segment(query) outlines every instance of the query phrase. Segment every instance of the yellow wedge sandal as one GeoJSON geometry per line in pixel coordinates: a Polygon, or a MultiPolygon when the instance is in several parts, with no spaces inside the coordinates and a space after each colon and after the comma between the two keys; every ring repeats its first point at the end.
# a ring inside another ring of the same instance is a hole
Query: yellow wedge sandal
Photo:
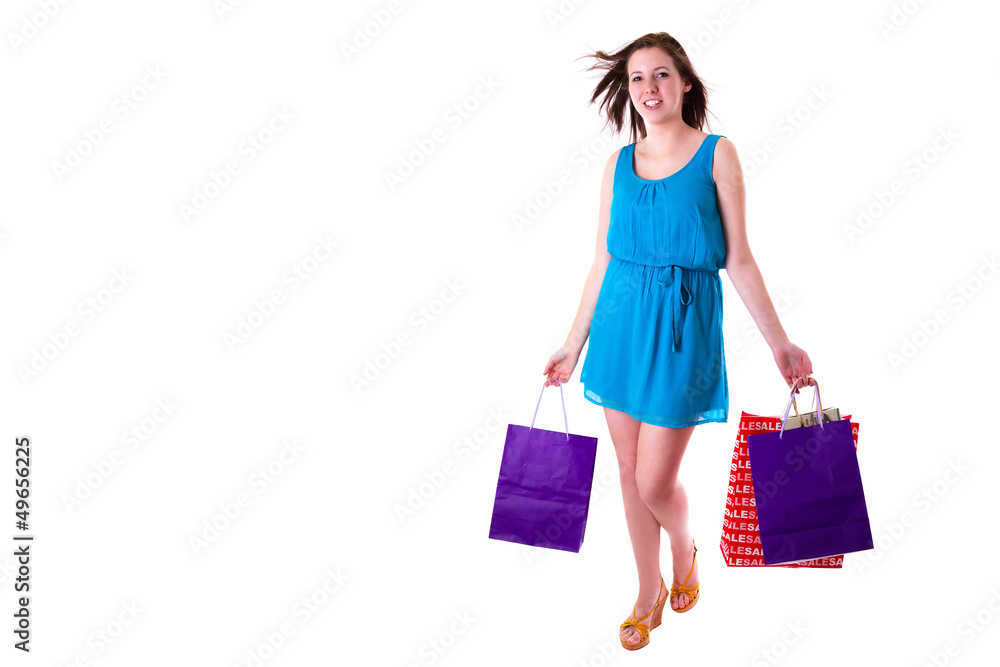
{"type": "Polygon", "coordinates": [[[694,551],[691,568],[685,580],[683,585],[678,582],[676,575],[673,579],[674,585],[670,591],[670,598],[671,600],[683,593],[688,595],[690,599],[689,603],[685,606],[680,608],[672,609],[674,612],[681,613],[688,611],[697,603],[700,595],[699,591],[700,583],[696,584],[692,587],[688,587],[687,584],[694,569],[697,550],[692,537],[692,543],[694,547],[694,551]]]}
{"type": "MultiPolygon", "coordinates": [[[[620,630],[630,626],[635,627],[640,636],[640,641],[635,644],[629,644],[625,638],[619,637],[623,647],[629,650],[636,650],[645,646],[649,643],[649,634],[652,629],[657,627],[661,624],[662,618],[662,612],[668,598],[660,599],[658,594],[658,601],[648,613],[639,619],[635,619],[635,609],[633,606],[633,611],[630,618],[620,625],[620,630]],[[640,622],[650,616],[650,625],[640,622]]],[[[661,576],[661,592],[666,588],[664,581],[661,576]]]]}

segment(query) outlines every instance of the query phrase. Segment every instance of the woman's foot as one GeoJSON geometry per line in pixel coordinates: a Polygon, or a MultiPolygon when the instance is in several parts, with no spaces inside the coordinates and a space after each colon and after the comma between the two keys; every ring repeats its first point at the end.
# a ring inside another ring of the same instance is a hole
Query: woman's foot
{"type": "MultiPolygon", "coordinates": [[[[660,582],[659,597],[641,597],[637,598],[634,608],[634,617],[630,611],[626,619],[643,619],[639,621],[652,630],[652,619],[656,612],[650,613],[658,601],[665,601],[670,592],[665,586],[665,582],[660,582]]],[[[641,642],[641,637],[640,633],[635,626],[630,625],[620,629],[620,636],[622,640],[630,645],[636,645],[641,642]]]]}
{"type": "MultiPolygon", "coordinates": [[[[671,544],[673,567],[673,574],[677,583],[684,585],[685,579],[687,577],[686,587],[691,588],[700,582],[697,562],[694,558],[695,548],[693,541],[686,540],[677,545],[671,544]],[[693,570],[691,569],[693,559],[695,564],[693,570]]],[[[685,593],[681,593],[669,600],[672,609],[685,608],[691,601],[691,597],[685,593]]]]}

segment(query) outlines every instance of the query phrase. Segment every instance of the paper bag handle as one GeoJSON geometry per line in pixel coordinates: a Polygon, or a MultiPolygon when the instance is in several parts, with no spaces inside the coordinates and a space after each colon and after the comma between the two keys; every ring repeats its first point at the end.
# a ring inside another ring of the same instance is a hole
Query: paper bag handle
{"type": "MultiPolygon", "coordinates": [[[[792,406],[795,412],[796,417],[800,426],[804,426],[801,416],[797,407],[797,402],[795,396],[794,386],[791,394],[792,398],[792,406]]],[[[813,406],[816,406],[818,387],[818,382],[815,387],[813,398],[813,406]]]]}
{"type": "MultiPolygon", "coordinates": [[[[569,440],[568,425],[568,420],[566,412],[564,396],[561,383],[553,377],[552,381],[556,383],[559,387],[561,396],[564,415],[564,422],[566,426],[566,439],[569,440]]],[[[532,421],[528,432],[533,428],[542,396],[546,387],[547,379],[543,385],[532,421]]]]}
{"type": "MultiPolygon", "coordinates": [[[[794,404],[796,416],[799,418],[800,425],[802,422],[798,410],[795,398],[796,386],[801,378],[797,378],[793,383],[789,400],[782,416],[782,420],[781,429],[779,433],[779,439],[782,438],[789,411],[794,404]]],[[[818,382],[809,375],[808,379],[812,379],[814,383],[813,405],[817,408],[817,424],[823,429],[823,416],[818,382]]]]}

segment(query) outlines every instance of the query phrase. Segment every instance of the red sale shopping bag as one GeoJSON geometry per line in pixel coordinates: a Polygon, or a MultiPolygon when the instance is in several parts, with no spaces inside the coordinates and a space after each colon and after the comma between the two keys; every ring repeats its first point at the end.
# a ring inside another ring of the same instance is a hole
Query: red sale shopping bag
{"type": "MultiPolygon", "coordinates": [[[[764,562],[754,497],[754,486],[751,472],[747,438],[752,435],[781,430],[781,416],[761,416],[742,411],[731,463],[720,549],[727,565],[731,567],[785,567],[842,568],[843,555],[767,566],[764,562]]],[[[856,448],[859,424],[850,421],[853,440],[856,448]]],[[[849,414],[844,419],[851,419],[849,414]]]]}

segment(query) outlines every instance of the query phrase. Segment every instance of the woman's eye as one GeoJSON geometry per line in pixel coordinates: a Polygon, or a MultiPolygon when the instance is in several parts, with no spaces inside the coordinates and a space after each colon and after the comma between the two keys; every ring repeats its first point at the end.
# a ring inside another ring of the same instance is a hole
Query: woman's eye
{"type": "MultiPolygon", "coordinates": [[[[635,76],[637,77],[633,77],[632,80],[634,82],[640,79],[642,77],[638,76],[635,76]]],[[[668,74],[667,72],[662,72],[658,73],[661,74],[665,77],[669,75],[668,74]]]]}

